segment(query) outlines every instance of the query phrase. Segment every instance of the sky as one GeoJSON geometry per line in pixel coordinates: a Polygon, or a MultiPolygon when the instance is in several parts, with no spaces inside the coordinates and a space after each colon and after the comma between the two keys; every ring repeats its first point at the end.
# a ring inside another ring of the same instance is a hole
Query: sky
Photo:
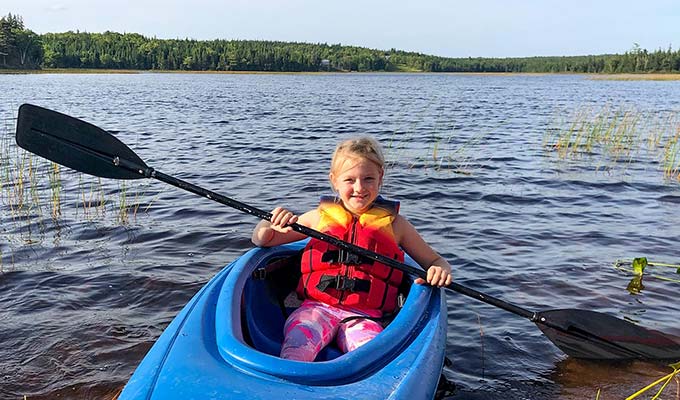
{"type": "Polygon", "coordinates": [[[680,0],[559,0],[421,0],[415,1],[383,0],[70,0],[0,0],[0,17],[11,13],[22,17],[26,28],[38,33],[74,31],[136,33],[161,39],[209,39],[270,40],[351,45],[384,50],[395,49],[447,57],[523,57],[623,53],[632,49],[635,44],[650,51],[671,48],[680,49],[680,0]]]}

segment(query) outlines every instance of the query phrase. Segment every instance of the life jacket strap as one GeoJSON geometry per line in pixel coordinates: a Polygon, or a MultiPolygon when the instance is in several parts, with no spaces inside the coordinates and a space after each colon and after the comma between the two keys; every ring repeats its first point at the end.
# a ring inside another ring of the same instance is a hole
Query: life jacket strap
{"type": "Polygon", "coordinates": [[[325,291],[330,288],[342,291],[359,292],[370,292],[371,282],[368,280],[356,278],[351,278],[340,275],[322,275],[316,288],[321,291],[325,291]]]}

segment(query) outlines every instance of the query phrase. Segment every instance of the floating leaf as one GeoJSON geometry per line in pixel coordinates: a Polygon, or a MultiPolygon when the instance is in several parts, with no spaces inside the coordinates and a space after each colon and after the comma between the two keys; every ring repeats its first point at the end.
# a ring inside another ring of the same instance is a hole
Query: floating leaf
{"type": "Polygon", "coordinates": [[[639,257],[641,258],[635,258],[632,263],[633,270],[634,274],[639,276],[643,275],[644,270],[648,264],[647,258],[643,257],[639,257]]]}

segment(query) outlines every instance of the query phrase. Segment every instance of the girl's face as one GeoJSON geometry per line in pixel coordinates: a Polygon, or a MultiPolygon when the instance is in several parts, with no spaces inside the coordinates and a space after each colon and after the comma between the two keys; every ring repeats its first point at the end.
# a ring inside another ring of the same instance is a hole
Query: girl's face
{"type": "Polygon", "coordinates": [[[376,164],[365,159],[358,159],[346,158],[340,165],[339,172],[336,176],[332,171],[329,175],[330,180],[347,210],[356,215],[359,215],[367,211],[379,194],[380,188],[382,184],[383,172],[376,164]]]}

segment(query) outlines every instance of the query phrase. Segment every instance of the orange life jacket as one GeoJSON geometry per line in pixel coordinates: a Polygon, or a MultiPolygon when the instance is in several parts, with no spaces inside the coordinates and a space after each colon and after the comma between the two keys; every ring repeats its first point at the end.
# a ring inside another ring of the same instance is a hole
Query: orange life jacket
{"type": "MultiPolygon", "coordinates": [[[[347,252],[325,242],[312,238],[304,249],[301,262],[302,275],[297,291],[303,297],[317,300],[332,305],[342,305],[379,310],[390,312],[394,310],[397,302],[398,288],[402,281],[403,272],[372,260],[347,252]]],[[[398,212],[399,203],[378,197],[370,209],[357,218],[344,208],[336,198],[329,196],[323,196],[318,208],[320,219],[316,229],[322,232],[358,246],[397,260],[403,262],[404,254],[396,242],[392,228],[392,224],[398,212]]]]}

